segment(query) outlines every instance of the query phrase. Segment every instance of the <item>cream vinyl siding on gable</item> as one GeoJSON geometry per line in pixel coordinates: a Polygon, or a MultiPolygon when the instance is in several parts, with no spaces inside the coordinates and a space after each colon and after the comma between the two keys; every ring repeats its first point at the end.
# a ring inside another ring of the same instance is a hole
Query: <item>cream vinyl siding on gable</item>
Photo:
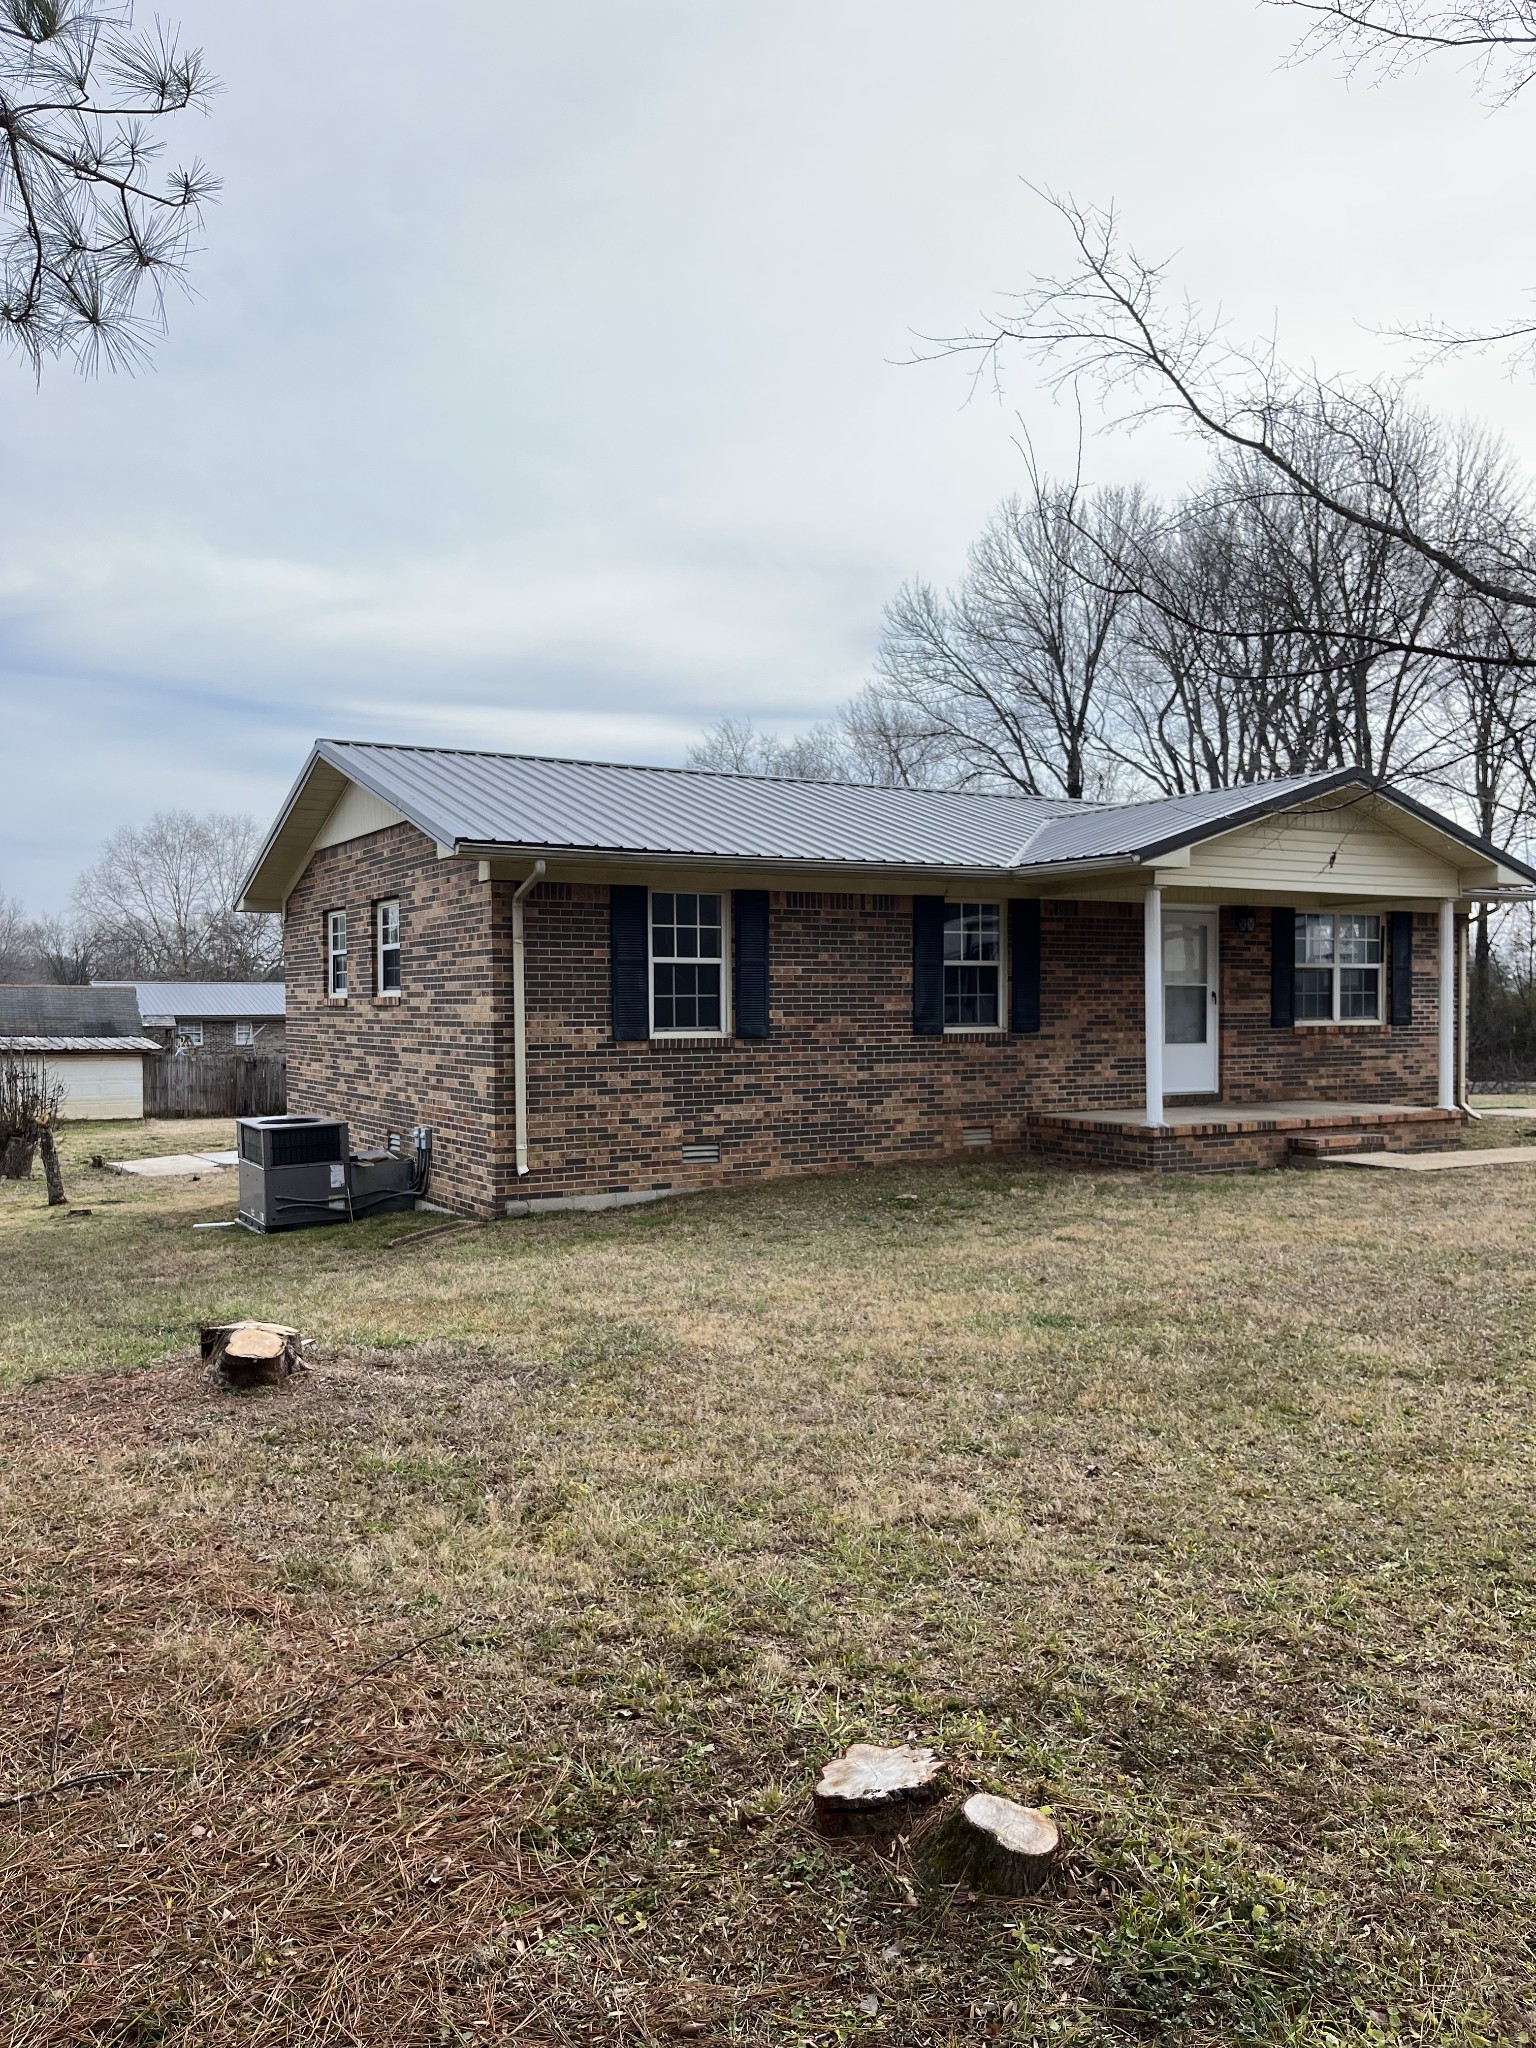
{"type": "Polygon", "coordinates": [[[1267,893],[1333,894],[1362,899],[1403,897],[1448,898],[1461,893],[1459,869],[1373,817],[1349,810],[1285,813],[1192,847],[1189,867],[1178,875],[1180,888],[1217,887],[1267,893]]]}
{"type": "Polygon", "coordinates": [[[407,821],[398,810],[353,782],[347,786],[314,843],[317,848],[343,843],[407,821]]]}
{"type": "Polygon", "coordinates": [[[138,1052],[118,1054],[57,1054],[47,1060],[49,1076],[64,1081],[66,1092],[62,1113],[66,1120],[135,1120],[143,1118],[143,1054],[138,1052]]]}

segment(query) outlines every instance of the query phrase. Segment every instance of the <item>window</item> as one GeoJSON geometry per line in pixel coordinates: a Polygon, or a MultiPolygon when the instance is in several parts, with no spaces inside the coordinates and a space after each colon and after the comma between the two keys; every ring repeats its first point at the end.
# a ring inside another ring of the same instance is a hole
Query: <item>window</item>
{"type": "Polygon", "coordinates": [[[254,1033],[252,1022],[248,1020],[239,1020],[234,1023],[234,1042],[237,1047],[247,1047],[253,1044],[254,1033]]]}
{"type": "Polygon", "coordinates": [[[190,1046],[200,1048],[203,1044],[203,1026],[201,1022],[178,1022],[176,1029],[178,1037],[190,1046]]]}
{"type": "Polygon", "coordinates": [[[725,947],[722,895],[655,891],[651,897],[652,1026],[654,1034],[719,1034],[725,1031],[725,947]]]}
{"type": "Polygon", "coordinates": [[[1346,1022],[1379,1021],[1382,1015],[1382,919],[1376,915],[1357,913],[1298,913],[1296,920],[1295,1015],[1297,1022],[1346,1022]]]}
{"type": "Polygon", "coordinates": [[[345,999],[348,992],[347,965],[347,921],[345,911],[334,910],[327,915],[327,987],[330,998],[345,999]]]}
{"type": "Polygon", "coordinates": [[[401,988],[400,906],[398,900],[379,903],[377,910],[377,993],[382,996],[399,996],[401,988]]]}
{"type": "Polygon", "coordinates": [[[997,1028],[1001,1021],[1001,908],[996,902],[959,902],[946,905],[943,943],[945,1028],[955,1030],[997,1028]]]}

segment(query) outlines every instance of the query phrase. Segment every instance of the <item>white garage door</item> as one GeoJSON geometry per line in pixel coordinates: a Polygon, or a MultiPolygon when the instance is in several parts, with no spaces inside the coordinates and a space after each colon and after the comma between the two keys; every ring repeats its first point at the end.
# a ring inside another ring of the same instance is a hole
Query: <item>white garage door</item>
{"type": "Polygon", "coordinates": [[[143,1055],[138,1053],[54,1055],[48,1062],[49,1074],[65,1082],[67,1090],[61,1114],[68,1120],[117,1120],[140,1119],[143,1115],[143,1055]]]}

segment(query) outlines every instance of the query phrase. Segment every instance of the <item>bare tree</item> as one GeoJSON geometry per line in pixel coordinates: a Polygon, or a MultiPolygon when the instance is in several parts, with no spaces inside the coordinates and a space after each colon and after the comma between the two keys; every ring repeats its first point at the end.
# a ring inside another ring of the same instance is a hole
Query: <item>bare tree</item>
{"type": "MultiPolygon", "coordinates": [[[[1469,466],[1458,489],[1420,501],[1414,466],[1404,467],[1404,419],[1412,412],[1400,387],[1387,380],[1350,382],[1291,370],[1272,348],[1243,349],[1229,338],[1222,321],[1185,297],[1170,300],[1164,266],[1145,261],[1124,244],[1115,210],[1080,206],[1070,198],[1050,197],[1075,246],[1077,265],[1064,275],[1042,278],[974,331],[941,345],[946,352],[971,354],[980,373],[1000,374],[1001,357],[1013,345],[1044,366],[1054,386],[1094,385],[1107,400],[1124,402],[1123,418],[1171,417],[1214,443],[1266,465],[1281,490],[1421,555],[1432,567],[1498,605],[1536,610],[1536,571],[1525,530],[1490,529],[1483,514],[1490,481],[1469,466]]],[[[1507,468],[1507,458],[1491,443],[1482,449],[1482,465],[1507,468]]]]}
{"type": "Polygon", "coordinates": [[[1077,797],[1089,794],[1100,746],[1108,680],[1119,650],[1131,592],[1113,570],[1117,534],[1143,516],[1137,494],[1083,492],[1077,483],[1053,484],[1032,469],[1029,495],[1004,502],[972,549],[961,586],[947,597],[920,583],[905,587],[888,608],[875,689],[951,768],[955,782],[1077,797]]]}
{"type": "Polygon", "coordinates": [[[0,0],[0,331],[37,370],[46,359],[69,355],[83,368],[132,366],[164,326],[167,288],[183,282],[192,239],[217,184],[197,160],[161,178],[155,165],[162,148],[151,124],[206,104],[215,87],[200,51],[181,48],[173,30],[135,33],[131,0],[0,0]]]}
{"type": "Polygon", "coordinates": [[[18,980],[32,956],[32,932],[20,900],[0,889],[0,982],[18,980]]]}
{"type": "Polygon", "coordinates": [[[74,887],[73,942],[91,957],[95,974],[131,978],[258,980],[274,972],[280,961],[280,925],[276,916],[249,916],[235,911],[240,882],[255,855],[259,834],[251,817],[174,811],[155,814],[145,826],[120,828],[74,887]]]}
{"type": "Polygon", "coordinates": [[[822,724],[787,739],[759,729],[751,719],[722,717],[688,748],[684,761],[690,768],[779,779],[823,781],[850,781],[850,763],[843,737],[835,727],[822,724]]]}
{"type": "Polygon", "coordinates": [[[1370,68],[1388,77],[1440,54],[1455,53],[1470,57],[1478,69],[1481,87],[1498,105],[1509,103],[1536,77],[1536,7],[1531,0],[1268,0],[1268,4],[1296,11],[1310,18],[1296,55],[1339,54],[1351,76],[1370,68]]]}

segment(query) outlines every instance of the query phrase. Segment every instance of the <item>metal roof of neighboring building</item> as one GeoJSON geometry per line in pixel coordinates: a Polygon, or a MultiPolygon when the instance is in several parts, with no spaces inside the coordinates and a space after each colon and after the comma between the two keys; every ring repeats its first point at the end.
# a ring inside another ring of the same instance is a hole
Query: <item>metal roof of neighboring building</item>
{"type": "Polygon", "coordinates": [[[146,1037],[0,1035],[0,1053],[52,1056],[64,1054],[104,1054],[159,1053],[164,1049],[155,1041],[146,1037]]]}
{"type": "MultiPolygon", "coordinates": [[[[43,985],[0,985],[0,1038],[37,1040],[49,1043],[85,1039],[102,1042],[100,1049],[110,1049],[127,1041],[157,1051],[161,1048],[144,1038],[138,1004],[131,988],[47,984],[43,985]]],[[[40,1050],[46,1047],[30,1045],[15,1049],[40,1050]]]]}
{"type": "Polygon", "coordinates": [[[141,1018],[169,1016],[179,1020],[233,1020],[282,1019],[285,1013],[285,985],[281,982],[97,982],[92,986],[134,989],[141,1018]]]}
{"type": "Polygon", "coordinates": [[[1345,787],[1377,792],[1480,854],[1536,881],[1536,873],[1440,815],[1356,770],[1334,770],[1232,788],[1125,803],[1094,803],[985,792],[880,787],[398,745],[322,740],[317,743],[245,885],[245,901],[255,909],[282,902],[307,860],[315,837],[349,782],[373,793],[439,845],[460,853],[516,853],[768,863],[785,867],[1020,873],[1143,861],[1345,787]]]}

